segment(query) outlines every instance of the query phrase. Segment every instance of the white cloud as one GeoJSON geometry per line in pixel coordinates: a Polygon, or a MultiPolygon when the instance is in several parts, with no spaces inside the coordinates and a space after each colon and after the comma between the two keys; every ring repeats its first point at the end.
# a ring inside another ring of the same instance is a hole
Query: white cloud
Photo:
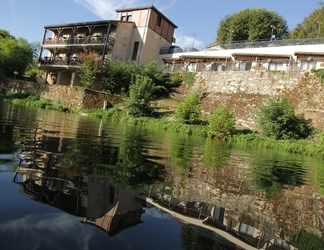
{"type": "Polygon", "coordinates": [[[12,15],[14,20],[18,19],[17,18],[15,8],[16,4],[16,0],[7,0],[7,4],[9,7],[9,9],[12,15]]]}
{"type": "Polygon", "coordinates": [[[66,240],[79,244],[78,249],[89,249],[89,242],[93,234],[91,228],[83,226],[80,222],[80,218],[71,216],[63,213],[59,213],[57,214],[45,214],[37,215],[31,214],[21,218],[3,222],[1,223],[0,234],[13,239],[21,239],[16,243],[21,245],[26,244],[25,248],[32,247],[34,250],[39,248],[35,246],[46,246],[51,247],[58,243],[66,242],[66,240]],[[78,231],[78,234],[73,233],[78,231]]]}
{"type": "MultiPolygon", "coordinates": [[[[128,0],[72,0],[79,4],[83,6],[95,14],[99,17],[103,19],[115,19],[116,15],[116,14],[115,10],[118,9],[129,8],[149,5],[153,3],[148,4],[144,2],[148,2],[150,1],[128,0]]],[[[176,4],[177,0],[173,0],[167,1],[163,0],[165,1],[156,1],[154,2],[154,6],[155,6],[162,12],[170,8],[175,4],[176,4]]]]}
{"type": "Polygon", "coordinates": [[[139,0],[73,0],[77,3],[83,6],[95,14],[99,17],[103,19],[114,19],[116,18],[116,14],[115,10],[118,9],[125,8],[134,7],[138,1],[139,0]]]}
{"type": "Polygon", "coordinates": [[[198,35],[194,36],[194,32],[192,35],[192,36],[185,35],[180,31],[176,30],[175,33],[174,37],[176,38],[176,44],[183,48],[201,47],[205,46],[204,42],[198,39],[198,35]]]}
{"type": "MultiPolygon", "coordinates": [[[[99,17],[103,19],[116,19],[116,14],[115,10],[118,9],[129,8],[149,5],[146,1],[132,0],[72,0],[83,6],[95,14],[99,17]]],[[[185,35],[176,28],[175,34],[176,44],[184,48],[192,48],[193,46],[197,48],[201,48],[205,46],[202,41],[199,40],[199,33],[194,39],[194,36],[185,35]]],[[[153,5],[162,12],[170,8],[177,3],[178,0],[168,0],[170,1],[162,0],[154,0],[153,5]]]]}
{"type": "Polygon", "coordinates": [[[162,0],[162,1],[155,1],[157,2],[153,5],[157,5],[156,6],[159,10],[160,11],[162,12],[170,8],[177,3],[177,0],[173,0],[169,1],[162,0]],[[162,2],[163,5],[160,5],[160,2],[162,2]]]}

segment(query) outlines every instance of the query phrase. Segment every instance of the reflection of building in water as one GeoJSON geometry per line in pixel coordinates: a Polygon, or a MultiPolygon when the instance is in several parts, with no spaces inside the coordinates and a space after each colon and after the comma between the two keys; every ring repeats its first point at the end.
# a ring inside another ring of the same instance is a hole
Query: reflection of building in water
{"type": "Polygon", "coordinates": [[[35,200],[52,205],[66,212],[82,217],[83,222],[92,224],[104,230],[108,235],[112,235],[127,227],[141,223],[141,216],[143,212],[143,207],[142,200],[137,199],[135,195],[120,187],[110,185],[107,177],[86,176],[82,171],[77,171],[73,174],[64,170],[64,155],[37,150],[31,150],[29,151],[22,151],[18,156],[20,160],[19,168],[14,176],[13,181],[21,186],[21,193],[35,200]]]}
{"type": "Polygon", "coordinates": [[[37,149],[33,150],[29,149],[28,151],[25,150],[18,154],[18,158],[20,159],[19,166],[13,178],[13,181],[21,186],[21,193],[33,199],[50,204],[72,214],[77,214],[82,213],[82,209],[80,205],[80,190],[79,188],[82,182],[83,176],[78,174],[68,175],[64,168],[61,166],[63,162],[63,158],[62,154],[54,154],[50,152],[42,151],[37,149]]]}
{"type": "Polygon", "coordinates": [[[246,214],[227,208],[212,204],[200,202],[185,201],[164,193],[167,189],[164,187],[161,188],[157,187],[154,188],[155,192],[151,194],[152,187],[149,187],[148,197],[141,197],[149,203],[160,208],[186,223],[206,228],[215,232],[231,242],[237,242],[238,246],[244,245],[246,249],[291,249],[297,249],[278,237],[267,228],[256,228],[260,225],[246,214]]]}
{"type": "Polygon", "coordinates": [[[84,180],[88,187],[87,196],[82,198],[82,205],[88,209],[85,217],[82,221],[86,223],[92,224],[104,230],[109,235],[113,235],[126,228],[141,223],[141,216],[143,212],[143,207],[142,200],[136,198],[136,196],[125,189],[120,187],[110,186],[107,181],[106,178],[90,176],[86,176],[84,180]]]}

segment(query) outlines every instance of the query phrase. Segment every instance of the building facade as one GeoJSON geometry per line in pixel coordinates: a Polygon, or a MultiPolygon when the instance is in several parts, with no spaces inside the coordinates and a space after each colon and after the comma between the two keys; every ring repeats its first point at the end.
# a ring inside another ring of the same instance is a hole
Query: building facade
{"type": "MultiPolygon", "coordinates": [[[[91,53],[96,54],[99,60],[116,60],[127,61],[132,60],[142,64],[152,59],[157,59],[161,48],[172,44],[174,31],[177,26],[173,23],[152,5],[151,6],[123,9],[116,10],[117,14],[116,20],[106,20],[90,22],[83,22],[45,26],[45,28],[39,59],[39,67],[47,72],[45,78],[48,83],[53,84],[68,85],[75,86],[80,85],[80,79],[78,75],[78,71],[82,62],[80,55],[91,53]]],[[[100,74],[95,80],[94,89],[100,81],[100,74]]]]}

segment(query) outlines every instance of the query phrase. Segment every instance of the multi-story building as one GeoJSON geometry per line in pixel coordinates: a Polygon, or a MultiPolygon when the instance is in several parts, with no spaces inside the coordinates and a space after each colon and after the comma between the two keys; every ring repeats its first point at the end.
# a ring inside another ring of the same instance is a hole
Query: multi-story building
{"type": "MultiPolygon", "coordinates": [[[[100,60],[106,60],[108,59],[126,61],[133,60],[140,64],[143,64],[151,59],[157,59],[162,47],[169,47],[172,43],[174,31],[177,26],[152,5],[149,6],[116,10],[117,16],[116,20],[107,20],[88,22],[83,22],[45,26],[45,28],[39,60],[40,64],[40,68],[46,71],[45,79],[49,84],[74,85],[79,85],[80,79],[78,76],[78,71],[81,61],[79,56],[83,53],[94,52],[100,60]]],[[[98,84],[100,76],[94,81],[98,84]]]]}

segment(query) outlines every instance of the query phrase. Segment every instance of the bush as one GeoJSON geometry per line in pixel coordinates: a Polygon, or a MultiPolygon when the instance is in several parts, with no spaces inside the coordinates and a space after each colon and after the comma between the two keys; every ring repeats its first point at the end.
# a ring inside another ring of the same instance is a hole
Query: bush
{"type": "Polygon", "coordinates": [[[208,129],[208,135],[211,137],[225,138],[231,135],[235,128],[235,118],[233,113],[229,108],[222,106],[217,107],[208,118],[208,124],[209,122],[208,129]]]}
{"type": "Polygon", "coordinates": [[[135,78],[135,83],[131,84],[129,92],[130,96],[130,97],[127,103],[128,113],[128,114],[136,117],[141,116],[146,116],[151,114],[152,113],[152,109],[148,106],[149,101],[153,98],[153,94],[155,90],[155,87],[153,82],[150,78],[146,76],[136,75],[135,78]]]}
{"type": "Polygon", "coordinates": [[[101,89],[110,93],[113,94],[128,95],[129,87],[131,81],[131,77],[132,73],[130,70],[130,66],[125,62],[117,60],[108,60],[103,70],[103,76],[102,76],[100,84],[101,84],[101,89]]]}
{"type": "Polygon", "coordinates": [[[102,61],[99,55],[95,52],[91,52],[89,53],[81,53],[79,57],[80,61],[82,62],[80,66],[79,71],[80,82],[84,88],[88,88],[93,84],[97,74],[101,71],[102,65],[102,61]]]}
{"type": "Polygon", "coordinates": [[[301,117],[296,116],[294,108],[287,98],[283,97],[278,101],[269,98],[262,104],[258,106],[257,110],[257,114],[258,118],[256,123],[258,128],[262,134],[268,137],[279,140],[280,139],[300,139],[307,138],[311,134],[312,130],[310,122],[301,117]]]}
{"type": "Polygon", "coordinates": [[[199,95],[194,93],[191,93],[185,98],[183,100],[179,105],[176,110],[174,114],[175,119],[180,122],[191,124],[193,124],[200,115],[200,109],[199,104],[200,102],[199,95]]]}

